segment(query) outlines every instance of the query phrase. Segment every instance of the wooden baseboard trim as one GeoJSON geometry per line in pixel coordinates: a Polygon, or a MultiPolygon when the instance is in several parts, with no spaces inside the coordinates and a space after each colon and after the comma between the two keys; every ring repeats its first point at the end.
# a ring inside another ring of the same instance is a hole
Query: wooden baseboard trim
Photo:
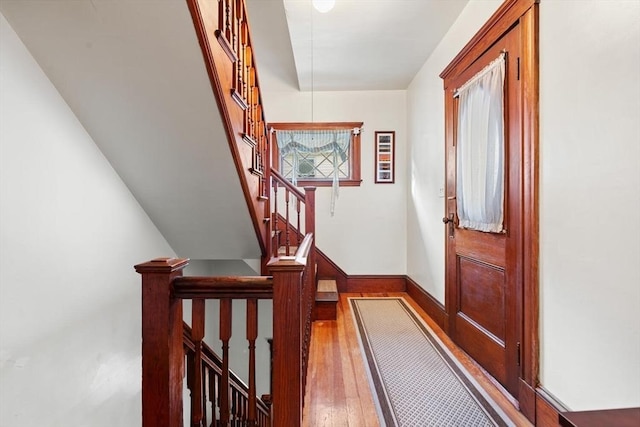
{"type": "Polygon", "coordinates": [[[338,266],[324,253],[316,247],[317,279],[332,279],[336,281],[337,288],[338,292],[347,292],[347,281],[348,275],[338,266]]]}
{"type": "Polygon", "coordinates": [[[520,412],[527,418],[530,422],[535,423],[536,411],[536,393],[535,389],[521,378],[518,378],[518,404],[520,412]]]}
{"type": "Polygon", "coordinates": [[[442,304],[409,277],[405,275],[406,283],[406,292],[438,325],[443,331],[448,334],[448,315],[443,304],[442,304]]]}
{"type": "Polygon", "coordinates": [[[552,395],[542,387],[538,387],[535,391],[535,408],[536,412],[535,423],[536,427],[559,427],[559,413],[569,410],[552,395]]]}
{"type": "Polygon", "coordinates": [[[405,292],[406,287],[405,276],[401,275],[349,275],[347,278],[347,288],[346,292],[357,293],[374,293],[397,292],[405,292]]]}

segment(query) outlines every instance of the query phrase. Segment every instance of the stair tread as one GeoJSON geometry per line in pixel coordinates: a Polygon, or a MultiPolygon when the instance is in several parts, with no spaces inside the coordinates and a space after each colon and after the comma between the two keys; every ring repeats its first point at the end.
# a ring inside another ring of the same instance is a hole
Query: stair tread
{"type": "Polygon", "coordinates": [[[318,285],[316,295],[316,301],[321,302],[337,302],[339,299],[339,295],[337,291],[337,284],[335,280],[322,279],[318,281],[318,285]]]}
{"type": "Polygon", "coordinates": [[[337,292],[337,284],[335,280],[321,279],[322,280],[318,280],[318,284],[317,289],[318,292],[337,292]]]}

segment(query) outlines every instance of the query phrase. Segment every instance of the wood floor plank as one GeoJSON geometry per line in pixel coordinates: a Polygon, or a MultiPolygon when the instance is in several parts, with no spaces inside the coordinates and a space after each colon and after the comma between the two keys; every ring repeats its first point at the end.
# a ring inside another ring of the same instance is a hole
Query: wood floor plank
{"type": "Polygon", "coordinates": [[[348,298],[361,296],[370,297],[403,297],[407,302],[429,326],[445,345],[513,421],[517,426],[532,426],[515,407],[512,402],[499,390],[486,373],[463,351],[457,347],[429,316],[404,292],[380,294],[342,293],[340,297],[336,321],[318,321],[313,323],[312,341],[310,346],[308,376],[303,417],[303,427],[379,427],[377,412],[370,386],[364,361],[348,298]]]}

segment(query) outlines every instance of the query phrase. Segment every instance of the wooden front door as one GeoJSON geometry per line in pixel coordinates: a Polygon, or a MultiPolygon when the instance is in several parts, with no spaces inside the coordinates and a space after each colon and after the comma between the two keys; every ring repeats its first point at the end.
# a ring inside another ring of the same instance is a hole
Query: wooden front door
{"type": "Polygon", "coordinates": [[[447,173],[446,192],[447,197],[445,222],[446,228],[446,302],[449,317],[449,333],[453,340],[503,385],[514,397],[518,397],[519,355],[522,327],[523,241],[522,221],[523,217],[523,187],[522,158],[523,154],[521,90],[518,67],[521,45],[520,25],[515,25],[494,44],[480,55],[465,69],[445,81],[447,117],[446,166],[447,173]],[[504,107],[504,160],[504,231],[500,233],[473,231],[459,227],[456,194],[456,180],[458,99],[453,96],[454,90],[461,86],[499,56],[505,51],[504,107]]]}

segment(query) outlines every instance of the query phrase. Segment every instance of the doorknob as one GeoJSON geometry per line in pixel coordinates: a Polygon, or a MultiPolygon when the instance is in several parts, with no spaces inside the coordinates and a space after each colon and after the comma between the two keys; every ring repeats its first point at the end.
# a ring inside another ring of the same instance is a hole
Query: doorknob
{"type": "Polygon", "coordinates": [[[452,213],[447,216],[449,217],[443,217],[442,221],[443,221],[444,224],[448,224],[448,235],[449,239],[454,237],[455,223],[454,218],[454,214],[452,213]]]}

